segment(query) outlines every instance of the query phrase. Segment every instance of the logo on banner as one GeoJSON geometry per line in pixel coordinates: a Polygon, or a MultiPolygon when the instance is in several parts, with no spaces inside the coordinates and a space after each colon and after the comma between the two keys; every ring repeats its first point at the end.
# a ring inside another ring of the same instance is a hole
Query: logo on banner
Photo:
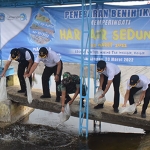
{"type": "Polygon", "coordinates": [[[22,13],[21,15],[20,13],[20,20],[22,21],[27,20],[27,18],[26,14],[22,13]]]}
{"type": "Polygon", "coordinates": [[[12,15],[6,17],[8,18],[6,19],[11,20],[18,20],[22,21],[27,20],[27,15],[23,13],[18,16],[10,16],[12,15]]]}
{"type": "Polygon", "coordinates": [[[30,38],[31,42],[35,43],[36,44],[42,45],[47,44],[51,41],[53,40],[54,36],[55,30],[54,26],[53,21],[54,20],[50,14],[42,7],[43,8],[40,8],[38,12],[34,17],[34,19],[30,27],[30,38]]]}
{"type": "Polygon", "coordinates": [[[4,13],[0,13],[0,22],[4,22],[5,20],[5,14],[4,13]]]}

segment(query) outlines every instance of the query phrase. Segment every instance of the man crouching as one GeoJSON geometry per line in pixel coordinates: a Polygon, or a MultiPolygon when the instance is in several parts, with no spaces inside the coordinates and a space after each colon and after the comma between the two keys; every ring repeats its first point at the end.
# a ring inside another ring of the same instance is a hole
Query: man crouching
{"type": "MultiPolygon", "coordinates": [[[[65,72],[63,75],[63,80],[62,80],[60,85],[58,85],[58,91],[61,92],[62,97],[61,98],[62,107],[61,111],[64,112],[64,105],[68,103],[68,101],[70,105],[71,105],[77,96],[80,92],[80,79],[78,75],[73,75],[68,72],[65,72]],[[73,94],[74,93],[73,97],[72,98],[68,95],[70,94],[73,94]]],[[[82,85],[82,95],[85,96],[86,94],[85,85],[82,85]]],[[[84,107],[84,101],[83,103],[84,98],[82,98],[82,107],[84,107]]]]}

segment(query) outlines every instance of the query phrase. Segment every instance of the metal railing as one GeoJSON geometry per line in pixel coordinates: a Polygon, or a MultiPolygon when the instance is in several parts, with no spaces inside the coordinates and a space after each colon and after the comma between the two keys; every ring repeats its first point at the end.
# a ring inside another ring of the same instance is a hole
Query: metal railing
{"type": "Polygon", "coordinates": [[[84,129],[85,131],[85,136],[88,137],[88,127],[89,115],[88,117],[89,111],[89,102],[90,78],[90,59],[91,41],[91,7],[91,0],[89,0],[89,5],[87,6],[86,7],[85,0],[82,0],[82,14],[84,14],[84,10],[88,8],[89,12],[89,15],[86,15],[89,17],[85,18],[84,19],[84,15],[82,15],[82,31],[81,48],[81,57],[80,74],[80,101],[79,118],[79,135],[84,135],[84,129]],[[86,92],[86,96],[83,96],[82,93],[82,84],[85,84],[87,87],[86,92]],[[82,108],[82,98],[86,99],[85,100],[85,106],[86,107],[82,108]],[[85,80],[85,68],[87,71],[87,80],[85,80]],[[86,19],[87,22],[85,22],[85,19],[86,19]],[[85,120],[85,125],[83,125],[84,123],[85,120]],[[87,25],[87,30],[86,28],[87,25]],[[86,41],[85,39],[86,37],[86,41]],[[88,59],[85,59],[86,58],[88,59]],[[88,83],[85,83],[86,82],[88,83]]]}

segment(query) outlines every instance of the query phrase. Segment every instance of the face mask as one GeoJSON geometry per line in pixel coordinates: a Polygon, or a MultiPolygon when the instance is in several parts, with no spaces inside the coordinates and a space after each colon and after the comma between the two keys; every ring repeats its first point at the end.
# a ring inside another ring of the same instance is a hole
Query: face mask
{"type": "Polygon", "coordinates": [[[48,56],[46,55],[41,55],[43,56],[39,55],[40,58],[46,58],[48,56]]]}
{"type": "Polygon", "coordinates": [[[138,84],[136,82],[134,85],[130,85],[130,87],[134,87],[138,84]]]}
{"type": "Polygon", "coordinates": [[[18,60],[19,56],[14,57],[16,58],[12,58],[12,60],[18,60]]]}
{"type": "Polygon", "coordinates": [[[104,69],[97,69],[97,72],[101,73],[104,72],[104,69]]]}

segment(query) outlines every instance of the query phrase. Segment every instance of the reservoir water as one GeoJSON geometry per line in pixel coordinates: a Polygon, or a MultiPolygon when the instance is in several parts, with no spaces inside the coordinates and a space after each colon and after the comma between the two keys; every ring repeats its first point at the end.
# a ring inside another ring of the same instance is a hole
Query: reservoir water
{"type": "MultiPolygon", "coordinates": [[[[63,125],[57,126],[59,122],[59,117],[57,113],[35,109],[31,114],[21,121],[3,130],[0,130],[0,150],[58,150],[137,150],[139,146],[141,141],[145,137],[145,133],[143,129],[124,126],[101,122],[100,126],[98,121],[96,127],[94,128],[92,120],[89,120],[89,135],[87,139],[84,137],[79,137],[78,133],[79,123],[79,119],[75,117],[70,117],[68,121],[66,121],[63,125]]],[[[41,84],[39,83],[34,84],[33,88],[40,88],[41,84]]],[[[51,78],[51,90],[52,92],[55,88],[52,82],[53,82],[51,78]]],[[[107,95],[107,99],[109,99],[113,96],[111,92],[107,95]]],[[[39,76],[37,81],[41,80],[39,76]]],[[[90,95],[92,98],[92,93],[90,95]]]]}
{"type": "Polygon", "coordinates": [[[33,113],[20,122],[4,130],[0,130],[0,138],[1,150],[45,150],[71,150],[69,149],[76,150],[119,150],[117,149],[124,150],[137,150],[141,140],[145,135],[143,130],[135,128],[116,125],[112,124],[104,123],[102,122],[100,127],[97,122],[96,128],[93,128],[93,121],[89,119],[89,136],[87,139],[83,137],[78,137],[78,118],[74,117],[70,117],[70,119],[63,124],[65,125],[56,127],[59,122],[59,118],[57,113],[39,110],[36,109],[33,113]]]}

